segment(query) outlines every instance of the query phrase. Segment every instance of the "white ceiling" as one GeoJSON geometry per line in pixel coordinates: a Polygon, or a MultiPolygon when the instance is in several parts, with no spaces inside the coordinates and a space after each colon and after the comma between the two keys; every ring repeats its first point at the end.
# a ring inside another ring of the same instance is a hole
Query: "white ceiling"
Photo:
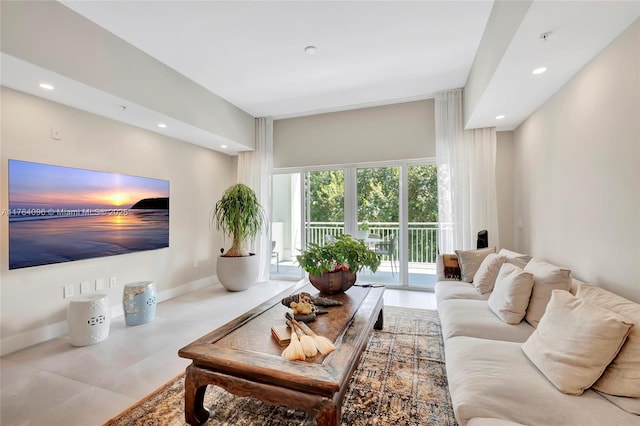
{"type": "Polygon", "coordinates": [[[640,1],[560,1],[534,0],[508,45],[472,114],[465,118],[467,128],[476,128],[496,126],[498,130],[513,130],[613,41],[617,36],[640,16],[640,1]],[[548,71],[539,75],[532,75],[531,70],[541,66],[547,67],[548,71]],[[494,118],[498,114],[505,114],[506,118],[498,121],[494,118]],[[546,40],[540,37],[545,33],[551,33],[546,40]]]}
{"type": "Polygon", "coordinates": [[[121,1],[117,2],[61,1],[65,5],[252,115],[282,117],[358,106],[432,97],[439,90],[463,87],[492,6],[492,1],[375,2],[295,1],[176,1],[162,2],[121,1]],[[309,45],[318,47],[315,55],[305,54],[304,48],[309,45]]]}
{"type": "MultiPolygon", "coordinates": [[[[60,1],[66,6],[253,116],[289,117],[435,97],[437,92],[465,86],[493,5],[493,1],[319,1],[60,1]],[[316,55],[305,55],[304,46],[317,46],[316,55]]],[[[538,107],[640,15],[640,2],[589,1],[561,2],[539,0],[534,2],[508,43],[479,99],[471,117],[472,127],[496,126],[500,131],[513,129],[538,107]],[[542,64],[548,66],[549,71],[533,80],[529,70],[542,64]],[[552,37],[544,44],[538,36],[545,31],[553,31],[552,37]],[[495,121],[496,114],[506,114],[505,120],[495,121]]],[[[211,143],[210,134],[159,113],[142,109],[118,117],[118,112],[103,113],[99,102],[110,95],[77,84],[75,103],[58,97],[57,93],[39,94],[25,80],[27,64],[3,54],[2,84],[155,131],[160,130],[138,123],[151,122],[149,115],[158,114],[157,121],[170,121],[170,127],[160,132],[219,150],[218,143],[211,143]]],[[[243,148],[231,146],[231,153],[243,148]]],[[[119,100],[109,99],[110,106],[119,100]]],[[[218,141],[232,145],[234,141],[218,141]]]]}

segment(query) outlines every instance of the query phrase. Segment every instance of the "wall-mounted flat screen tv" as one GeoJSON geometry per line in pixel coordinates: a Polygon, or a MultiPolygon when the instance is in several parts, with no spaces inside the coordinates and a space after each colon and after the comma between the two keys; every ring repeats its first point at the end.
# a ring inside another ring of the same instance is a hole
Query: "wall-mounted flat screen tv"
{"type": "Polygon", "coordinates": [[[15,160],[9,160],[9,269],[14,269],[164,248],[169,246],[169,180],[133,176],[15,160]]]}

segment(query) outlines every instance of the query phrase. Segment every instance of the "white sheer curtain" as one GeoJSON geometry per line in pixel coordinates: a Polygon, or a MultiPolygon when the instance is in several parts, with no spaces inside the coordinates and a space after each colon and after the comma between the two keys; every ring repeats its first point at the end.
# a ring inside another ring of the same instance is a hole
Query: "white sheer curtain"
{"type": "Polygon", "coordinates": [[[435,99],[436,139],[436,159],[438,170],[439,240],[439,249],[441,253],[452,253],[457,249],[472,249],[476,247],[477,232],[486,228],[489,234],[489,246],[497,246],[499,239],[498,230],[495,173],[496,143],[495,128],[480,129],[465,131],[463,117],[463,89],[458,89],[438,94],[435,99]]]}
{"type": "Polygon", "coordinates": [[[466,243],[465,247],[476,248],[477,232],[484,229],[488,230],[489,240],[489,247],[499,247],[499,233],[496,188],[496,134],[495,127],[467,130],[466,135],[469,163],[469,228],[472,233],[466,243]]]}
{"type": "Polygon", "coordinates": [[[256,238],[254,242],[254,251],[261,259],[258,282],[268,281],[269,276],[271,257],[271,234],[270,230],[271,220],[271,180],[273,164],[273,120],[269,118],[256,118],[255,123],[255,150],[238,153],[238,159],[237,176],[238,182],[243,183],[253,189],[266,214],[266,222],[262,232],[256,238]]]}
{"type": "Polygon", "coordinates": [[[462,89],[437,94],[435,101],[435,121],[436,159],[438,174],[438,196],[439,230],[438,240],[440,253],[453,253],[455,249],[463,249],[464,222],[461,218],[461,213],[466,210],[464,204],[466,199],[463,195],[465,183],[468,179],[468,172],[464,147],[462,89]]]}

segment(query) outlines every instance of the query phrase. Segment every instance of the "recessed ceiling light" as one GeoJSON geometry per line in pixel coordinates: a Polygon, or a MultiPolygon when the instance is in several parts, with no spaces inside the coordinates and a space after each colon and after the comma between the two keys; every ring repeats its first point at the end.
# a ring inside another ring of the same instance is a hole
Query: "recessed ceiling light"
{"type": "Polygon", "coordinates": [[[160,128],[165,128],[168,126],[164,123],[159,123],[158,126],[160,128]]]}
{"type": "Polygon", "coordinates": [[[306,54],[313,55],[317,52],[317,48],[314,46],[311,45],[304,48],[304,51],[306,54]]]}
{"type": "Polygon", "coordinates": [[[40,87],[47,90],[53,90],[54,88],[54,86],[50,84],[46,83],[40,83],[39,86],[40,87]]]}
{"type": "Polygon", "coordinates": [[[222,149],[226,149],[227,147],[227,145],[222,145],[220,146],[222,149]]]}
{"type": "Polygon", "coordinates": [[[505,118],[505,115],[498,115],[497,114],[496,119],[500,120],[505,118]]]}
{"type": "Polygon", "coordinates": [[[537,75],[537,74],[541,74],[547,71],[547,68],[545,67],[541,67],[534,69],[532,72],[532,74],[537,75]]]}

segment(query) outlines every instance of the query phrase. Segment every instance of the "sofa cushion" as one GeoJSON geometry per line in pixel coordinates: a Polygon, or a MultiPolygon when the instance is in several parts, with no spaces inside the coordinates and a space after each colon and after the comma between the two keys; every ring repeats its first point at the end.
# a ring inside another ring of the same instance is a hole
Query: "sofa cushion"
{"type": "MultiPolygon", "coordinates": [[[[640,398],[636,398],[624,397],[613,395],[607,393],[596,391],[599,395],[610,401],[612,403],[630,414],[634,414],[640,416],[640,403],[640,398]]],[[[640,418],[639,416],[638,420],[640,425],[640,418]]]]}
{"type": "Polygon", "coordinates": [[[494,288],[488,300],[488,305],[493,312],[503,321],[508,324],[517,324],[521,322],[525,315],[533,285],[533,275],[512,264],[503,264],[499,272],[494,288]]]}
{"type": "Polygon", "coordinates": [[[496,418],[532,426],[600,425],[637,425],[640,419],[622,410],[608,401],[592,390],[587,390],[579,397],[561,393],[531,364],[520,348],[522,344],[460,336],[445,340],[445,353],[448,382],[455,415],[460,426],[466,426],[471,418],[496,418]]]}
{"type": "Polygon", "coordinates": [[[523,269],[526,265],[531,259],[531,256],[516,252],[503,248],[497,253],[506,257],[506,262],[513,264],[523,269]]]}
{"type": "Polygon", "coordinates": [[[484,294],[492,291],[499,271],[506,258],[505,256],[493,253],[490,253],[484,258],[474,276],[473,283],[479,293],[484,294]]]}
{"type": "Polygon", "coordinates": [[[438,310],[441,321],[443,339],[459,336],[468,336],[489,339],[522,342],[526,341],[535,328],[524,321],[516,325],[506,324],[492,312],[485,300],[456,299],[449,299],[441,302],[438,306],[438,310]]]}
{"type": "Polygon", "coordinates": [[[486,300],[488,299],[490,294],[479,294],[473,284],[460,281],[440,281],[436,283],[435,290],[435,294],[438,305],[442,300],[455,299],[463,299],[486,300]]]}
{"type": "Polygon", "coordinates": [[[616,313],[578,298],[563,290],[553,290],[551,298],[547,305],[545,314],[540,321],[537,328],[522,346],[522,350],[537,368],[562,392],[574,395],[580,395],[598,379],[617,354],[625,341],[632,324],[616,313]]]}
{"type": "Polygon", "coordinates": [[[640,397],[640,304],[631,301],[601,288],[585,284],[580,284],[577,289],[577,297],[615,312],[623,316],[634,324],[625,343],[616,357],[593,387],[594,389],[614,395],[638,398],[640,397]]]}
{"type": "Polygon", "coordinates": [[[539,321],[545,311],[546,306],[551,296],[551,291],[554,289],[569,290],[571,285],[570,270],[556,266],[542,260],[533,257],[525,266],[524,270],[533,274],[534,280],[534,284],[527,311],[525,318],[532,326],[537,327],[539,321]]]}
{"type": "Polygon", "coordinates": [[[461,280],[467,282],[473,282],[474,277],[483,260],[488,254],[495,253],[496,249],[494,247],[475,250],[455,250],[460,267],[461,273],[461,280]]]}

